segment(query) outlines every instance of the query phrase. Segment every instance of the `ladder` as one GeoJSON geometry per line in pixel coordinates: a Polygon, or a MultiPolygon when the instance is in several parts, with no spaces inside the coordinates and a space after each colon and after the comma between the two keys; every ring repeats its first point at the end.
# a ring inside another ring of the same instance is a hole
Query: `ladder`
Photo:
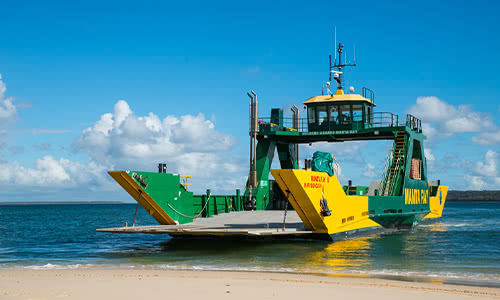
{"type": "Polygon", "coordinates": [[[347,189],[347,195],[356,195],[357,191],[357,190],[356,186],[348,186],[347,189]]]}
{"type": "Polygon", "coordinates": [[[392,159],[385,173],[382,183],[380,196],[388,196],[393,194],[395,185],[398,177],[399,171],[404,165],[405,161],[406,153],[406,136],[405,131],[397,131],[396,137],[392,154],[392,159]]]}

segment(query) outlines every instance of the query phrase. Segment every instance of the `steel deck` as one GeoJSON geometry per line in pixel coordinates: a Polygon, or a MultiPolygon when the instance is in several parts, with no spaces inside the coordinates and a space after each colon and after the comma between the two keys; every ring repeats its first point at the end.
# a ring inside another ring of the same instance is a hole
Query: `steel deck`
{"type": "Polygon", "coordinates": [[[127,233],[168,234],[174,236],[189,236],[193,237],[216,236],[264,237],[309,237],[314,232],[305,230],[303,223],[295,211],[288,211],[286,218],[285,229],[283,232],[283,225],[284,211],[241,211],[222,214],[208,218],[199,218],[188,224],[180,225],[135,226],[111,228],[97,229],[98,232],[127,233]]]}

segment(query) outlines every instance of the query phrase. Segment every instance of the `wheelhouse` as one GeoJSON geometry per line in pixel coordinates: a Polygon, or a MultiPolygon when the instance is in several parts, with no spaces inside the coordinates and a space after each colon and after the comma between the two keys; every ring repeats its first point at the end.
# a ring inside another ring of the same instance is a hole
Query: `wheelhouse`
{"type": "Polygon", "coordinates": [[[308,131],[350,130],[369,128],[373,127],[373,108],[375,105],[373,101],[373,97],[367,98],[357,94],[342,94],[316,96],[310,98],[304,102],[307,108],[307,113],[308,131]]]}

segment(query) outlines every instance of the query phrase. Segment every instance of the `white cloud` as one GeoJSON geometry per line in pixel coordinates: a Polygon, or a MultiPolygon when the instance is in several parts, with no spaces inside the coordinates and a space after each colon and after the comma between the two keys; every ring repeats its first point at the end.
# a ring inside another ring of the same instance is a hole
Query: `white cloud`
{"type": "Polygon", "coordinates": [[[468,182],[468,188],[471,190],[483,190],[487,188],[488,186],[488,184],[484,181],[482,177],[478,176],[476,176],[466,175],[465,177],[468,182]]]}
{"type": "Polygon", "coordinates": [[[376,170],[376,168],[373,164],[369,163],[368,162],[364,169],[363,174],[365,176],[370,178],[374,178],[377,177],[376,170]]]}
{"type": "Polygon", "coordinates": [[[0,178],[0,182],[6,186],[16,185],[45,187],[50,189],[56,187],[65,189],[72,188],[81,188],[82,186],[86,189],[103,191],[102,190],[116,189],[110,181],[106,173],[107,168],[92,161],[86,164],[71,161],[63,158],[56,160],[51,156],[45,156],[36,160],[33,168],[27,168],[16,162],[0,162],[0,168],[4,170],[0,178]]]}
{"type": "Polygon", "coordinates": [[[458,108],[453,116],[447,120],[445,120],[444,127],[446,131],[451,133],[472,132],[476,132],[484,130],[492,129],[496,127],[493,121],[491,116],[488,114],[472,111],[470,106],[464,105],[459,105],[458,108]]]}
{"type": "Polygon", "coordinates": [[[311,151],[320,151],[329,152],[335,155],[336,158],[343,157],[354,160],[358,162],[362,162],[363,160],[360,150],[369,143],[365,141],[350,141],[352,142],[335,143],[321,142],[315,143],[310,147],[311,151]]]}
{"type": "MultiPolygon", "coordinates": [[[[118,189],[106,173],[110,166],[97,163],[91,160],[87,163],[76,162],[62,158],[58,160],[49,155],[35,160],[33,167],[26,167],[17,161],[11,162],[0,159],[0,167],[2,171],[0,178],[0,187],[2,191],[0,201],[21,200],[33,200],[50,199],[67,200],[75,196],[81,198],[82,192],[89,191],[109,191],[118,189]],[[68,193],[73,193],[71,197],[68,193]]],[[[5,96],[7,85],[0,79],[0,155],[7,148],[12,155],[24,152],[24,146],[8,146],[4,140],[7,135],[9,122],[13,121],[16,116],[17,108],[13,103],[13,98],[5,96]]],[[[71,132],[68,130],[39,129],[32,129],[31,134],[54,133],[60,133],[71,132]]],[[[34,145],[45,150],[50,149],[50,144],[34,145]]],[[[83,193],[87,198],[89,194],[83,193]]]]}
{"type": "Polygon", "coordinates": [[[484,162],[480,161],[475,163],[475,172],[480,175],[488,177],[496,177],[498,173],[497,170],[497,165],[498,155],[495,151],[491,150],[488,150],[485,155],[485,157],[484,162]]]}
{"type": "Polygon", "coordinates": [[[436,97],[421,97],[417,98],[416,104],[410,107],[408,112],[421,119],[423,123],[422,125],[424,134],[428,137],[429,141],[434,141],[443,138],[449,137],[457,133],[466,133],[490,131],[494,132],[498,131],[498,127],[493,120],[492,116],[488,113],[484,113],[473,111],[470,105],[459,105],[456,107],[445,102],[436,97]]]}
{"type": "Polygon", "coordinates": [[[439,138],[440,132],[429,123],[422,122],[422,130],[425,135],[429,141],[433,141],[439,138]]]}
{"type": "Polygon", "coordinates": [[[423,121],[428,122],[433,122],[445,120],[452,117],[457,112],[454,106],[448,104],[434,96],[428,97],[417,97],[416,104],[409,108],[409,113],[419,118],[423,121]]]}
{"type": "Polygon", "coordinates": [[[484,146],[490,146],[498,144],[500,144],[500,129],[499,131],[485,132],[482,133],[476,136],[472,136],[472,141],[477,144],[484,146]]]}
{"type": "Polygon", "coordinates": [[[428,169],[428,171],[434,172],[437,171],[437,162],[435,157],[433,153],[432,154],[432,149],[427,147],[424,147],[424,154],[425,156],[428,169]]]}
{"type": "Polygon", "coordinates": [[[498,165],[499,157],[498,153],[492,150],[488,150],[485,154],[484,161],[479,161],[472,164],[470,168],[474,175],[465,175],[465,178],[468,183],[470,189],[476,190],[489,189],[500,189],[500,177],[498,173],[498,165]]]}
{"type": "Polygon", "coordinates": [[[436,159],[432,152],[432,149],[430,148],[424,148],[424,151],[425,157],[428,162],[431,161],[435,161],[436,159]]]}
{"type": "Polygon", "coordinates": [[[1,80],[2,78],[1,73],[0,75],[0,125],[1,125],[7,121],[10,121],[16,114],[17,109],[13,102],[14,99],[11,97],[5,97],[6,87],[5,83],[1,80]]]}
{"type": "Polygon", "coordinates": [[[213,123],[205,118],[203,114],[178,116],[168,115],[162,119],[153,113],[140,117],[136,116],[126,101],[120,100],[115,105],[112,113],[106,113],[90,127],[82,131],[81,135],[74,141],[72,148],[76,151],[87,152],[94,161],[107,165],[114,165],[124,169],[155,170],[157,162],[166,162],[168,166],[168,171],[188,175],[193,175],[193,186],[195,190],[204,190],[210,180],[218,186],[225,186],[226,191],[243,188],[244,180],[235,186],[226,183],[245,174],[244,163],[238,161],[229,153],[236,140],[232,136],[216,131],[213,123]],[[203,184],[199,186],[194,185],[202,183],[199,179],[204,179],[203,184]]]}

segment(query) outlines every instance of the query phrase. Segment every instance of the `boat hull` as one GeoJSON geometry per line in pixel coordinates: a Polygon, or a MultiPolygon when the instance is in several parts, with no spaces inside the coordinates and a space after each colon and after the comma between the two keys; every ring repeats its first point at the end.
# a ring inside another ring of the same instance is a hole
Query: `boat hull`
{"type": "Polygon", "coordinates": [[[448,187],[439,185],[436,196],[421,191],[399,196],[350,196],[345,193],[336,176],[329,176],[325,173],[305,170],[286,170],[278,169],[271,172],[297,213],[304,222],[305,228],[319,234],[326,234],[330,236],[344,235],[379,227],[390,229],[411,229],[423,220],[441,217],[446,198],[448,187]],[[330,215],[325,214],[325,208],[321,200],[326,200],[330,215]]]}

